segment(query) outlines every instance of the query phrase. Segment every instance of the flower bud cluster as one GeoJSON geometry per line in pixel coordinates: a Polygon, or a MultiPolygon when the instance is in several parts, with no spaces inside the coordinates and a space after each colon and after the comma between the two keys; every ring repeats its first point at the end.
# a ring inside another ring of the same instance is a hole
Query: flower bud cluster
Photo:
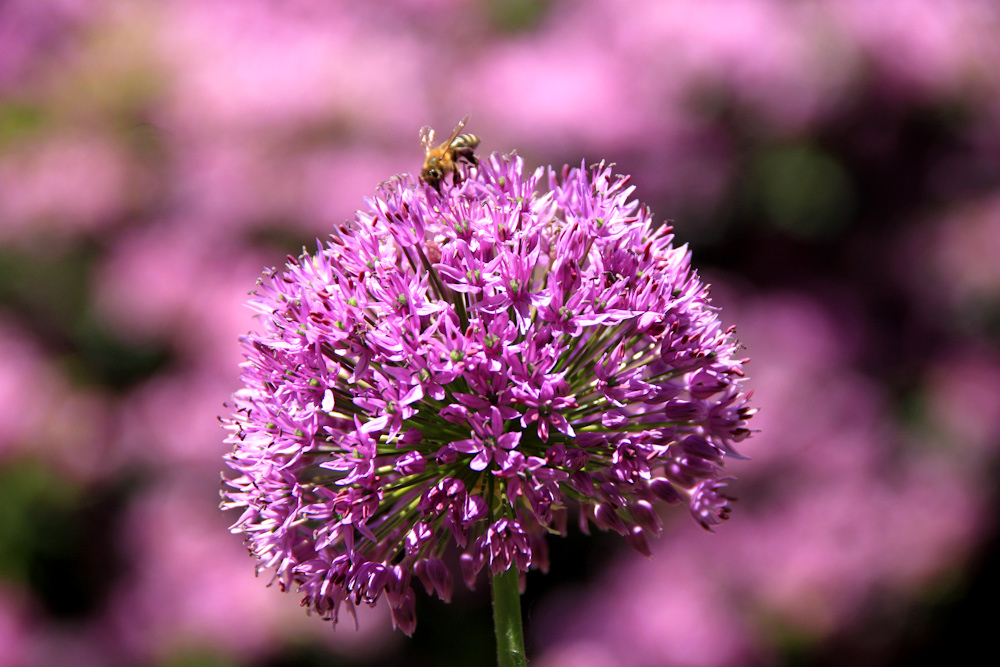
{"type": "Polygon", "coordinates": [[[671,227],[653,225],[649,211],[632,200],[627,177],[614,176],[609,165],[525,174],[520,157],[493,155],[438,192],[407,175],[384,183],[368,206],[313,253],[289,259],[284,271],[265,273],[251,301],[263,329],[244,338],[243,389],[233,396],[228,464],[237,474],[226,482],[223,506],[243,510],[232,530],[244,533],[249,549],[282,588],[297,587],[307,608],[335,621],[341,608],[387,599],[395,624],[408,634],[416,627],[412,575],[444,600],[452,596],[454,575],[446,564],[450,547],[457,548],[462,577],[471,588],[484,567],[494,573],[547,567],[546,533],[565,533],[572,513],[585,531],[592,525],[619,533],[639,552],[649,554],[646,536],[660,533],[657,502],[686,503],[696,520],[709,529],[729,515],[721,463],[749,433],[745,423],[753,413],[741,388],[743,372],[732,330],[723,328],[684,246],[674,247],[671,227]]]}

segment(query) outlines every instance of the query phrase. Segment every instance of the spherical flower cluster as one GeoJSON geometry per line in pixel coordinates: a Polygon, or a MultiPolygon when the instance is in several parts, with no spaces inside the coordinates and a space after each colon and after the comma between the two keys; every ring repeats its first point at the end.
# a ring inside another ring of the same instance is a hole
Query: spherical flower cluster
{"type": "Polygon", "coordinates": [[[238,475],[226,481],[223,506],[244,511],[232,530],[243,533],[260,570],[271,570],[282,589],[297,587],[307,608],[335,621],[341,608],[387,599],[395,625],[409,635],[415,627],[413,575],[445,601],[452,595],[453,575],[444,558],[451,544],[457,545],[462,576],[470,588],[485,565],[493,573],[547,567],[546,533],[565,534],[571,511],[585,532],[592,525],[621,534],[637,551],[649,555],[646,537],[661,530],[656,502],[684,503],[706,529],[729,515],[720,465],[749,432],[745,422],[753,413],[741,388],[742,364],[732,330],[722,328],[705,286],[690,268],[687,247],[673,247],[671,227],[653,225],[649,211],[630,199],[632,188],[607,165],[525,174],[519,157],[494,155],[445,184],[441,193],[408,175],[392,179],[316,253],[290,258],[284,272],[267,271],[251,301],[264,330],[244,338],[243,390],[234,394],[227,463],[238,475]]]}

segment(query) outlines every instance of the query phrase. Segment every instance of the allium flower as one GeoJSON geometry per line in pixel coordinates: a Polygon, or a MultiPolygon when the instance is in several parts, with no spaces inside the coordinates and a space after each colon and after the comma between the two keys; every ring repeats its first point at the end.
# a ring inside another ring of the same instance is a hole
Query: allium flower
{"type": "Polygon", "coordinates": [[[520,157],[493,155],[440,193],[407,175],[384,183],[367,207],[314,253],[290,258],[284,272],[267,271],[252,299],[264,331],[244,337],[243,389],[234,396],[228,463],[239,475],[227,481],[223,507],[244,510],[232,530],[243,533],[260,569],[272,570],[281,588],[297,587],[307,608],[335,621],[341,608],[387,599],[395,624],[409,635],[415,627],[413,575],[445,601],[452,595],[453,575],[444,559],[452,543],[458,548],[463,579],[470,588],[485,565],[495,576],[511,567],[547,569],[546,533],[564,533],[572,511],[585,532],[591,524],[620,533],[639,552],[649,555],[646,536],[660,533],[656,502],[687,503],[696,520],[709,529],[729,515],[720,465],[749,432],[738,345],[709,302],[708,289],[689,268],[690,251],[672,245],[671,227],[654,225],[648,211],[629,198],[633,189],[607,165],[524,174],[520,157]]]}

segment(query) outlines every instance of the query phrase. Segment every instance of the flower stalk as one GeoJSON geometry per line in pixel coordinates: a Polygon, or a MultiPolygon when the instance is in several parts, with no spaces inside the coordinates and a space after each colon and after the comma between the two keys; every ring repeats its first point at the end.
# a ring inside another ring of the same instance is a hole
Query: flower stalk
{"type": "Polygon", "coordinates": [[[491,590],[493,607],[495,632],[497,640],[497,667],[526,667],[526,654],[524,644],[522,619],[520,606],[519,575],[516,568],[512,567],[501,573],[492,575],[491,580],[491,590]]]}

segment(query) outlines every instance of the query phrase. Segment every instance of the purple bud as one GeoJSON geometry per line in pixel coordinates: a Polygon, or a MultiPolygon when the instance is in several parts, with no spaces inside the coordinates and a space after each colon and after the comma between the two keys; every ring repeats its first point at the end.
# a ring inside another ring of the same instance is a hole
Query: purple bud
{"type": "Polygon", "coordinates": [[[626,541],[635,551],[648,558],[652,558],[652,553],[649,547],[642,528],[638,526],[633,526],[624,536],[626,541]]]}
{"type": "Polygon", "coordinates": [[[605,428],[614,429],[626,423],[628,419],[626,415],[617,410],[609,410],[602,415],[602,424],[605,428]]]}
{"type": "Polygon", "coordinates": [[[474,546],[471,552],[463,552],[460,557],[460,565],[463,576],[464,583],[470,590],[474,590],[476,579],[485,562],[480,553],[474,546]]]}
{"type": "Polygon", "coordinates": [[[434,590],[442,601],[447,602],[451,601],[453,589],[453,577],[443,561],[439,558],[431,558],[426,560],[426,574],[434,590]]]}
{"type": "Polygon", "coordinates": [[[705,438],[699,435],[690,435],[680,442],[682,449],[688,454],[698,457],[718,462],[722,460],[721,451],[713,445],[705,438]]]}
{"type": "Polygon", "coordinates": [[[595,523],[604,530],[612,530],[624,536],[629,531],[613,506],[607,503],[600,503],[596,506],[594,515],[595,523]]]}
{"type": "Polygon", "coordinates": [[[412,636],[416,626],[416,618],[415,599],[412,589],[407,590],[405,597],[399,605],[390,605],[393,627],[400,629],[406,636],[412,636]]]}
{"type": "Polygon", "coordinates": [[[664,409],[665,416],[670,420],[683,422],[694,421],[698,421],[704,418],[704,409],[696,403],[687,401],[676,400],[667,404],[664,409]]]}
{"type": "Polygon", "coordinates": [[[587,497],[593,497],[595,493],[593,479],[590,474],[582,471],[576,471],[570,475],[570,483],[573,488],[582,494],[587,497]]]}
{"type": "Polygon", "coordinates": [[[425,461],[419,452],[413,451],[400,456],[396,461],[395,468],[401,475],[410,475],[422,473],[425,469],[425,461]]]}
{"type": "Polygon", "coordinates": [[[655,535],[659,535],[662,528],[662,523],[652,504],[645,500],[639,500],[629,504],[628,510],[638,525],[642,527],[645,531],[655,535]]]}
{"type": "Polygon", "coordinates": [[[671,482],[664,478],[654,478],[650,483],[650,489],[657,497],[667,503],[672,505],[681,503],[684,497],[681,494],[671,482]]]}
{"type": "Polygon", "coordinates": [[[397,606],[405,600],[406,593],[410,590],[411,571],[402,565],[396,565],[388,569],[388,575],[385,589],[387,598],[391,605],[397,606]]]}
{"type": "Polygon", "coordinates": [[[723,390],[728,384],[721,380],[718,376],[703,370],[695,374],[691,379],[689,385],[689,391],[692,397],[698,399],[706,399],[715,394],[723,390]]]}

